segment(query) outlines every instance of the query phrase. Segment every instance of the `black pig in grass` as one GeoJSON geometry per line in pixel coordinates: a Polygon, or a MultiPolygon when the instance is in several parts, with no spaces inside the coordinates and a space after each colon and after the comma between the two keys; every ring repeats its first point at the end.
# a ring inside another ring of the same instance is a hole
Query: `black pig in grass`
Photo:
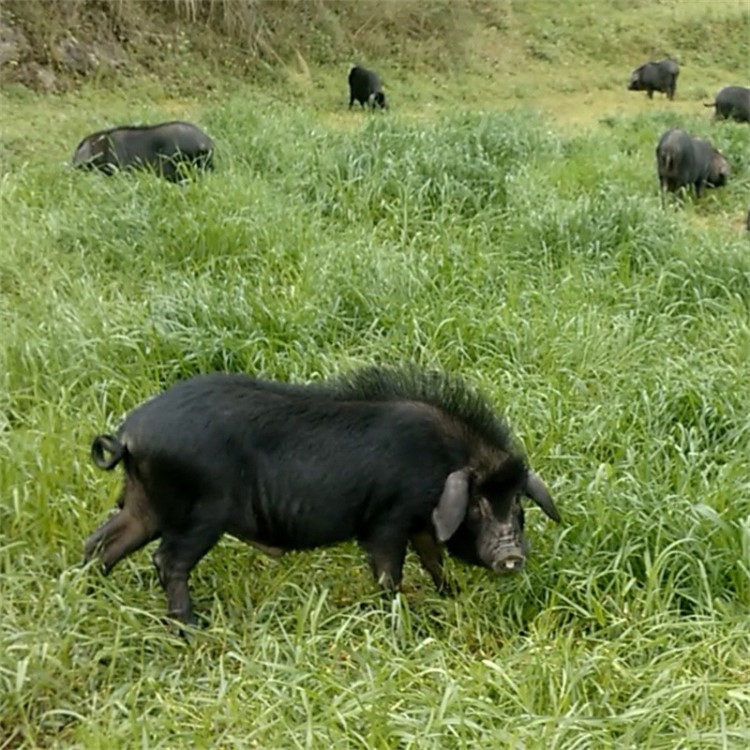
{"type": "Polygon", "coordinates": [[[669,100],[673,100],[676,89],[676,83],[679,72],[679,65],[674,61],[667,58],[658,62],[648,62],[633,70],[627,90],[640,91],[646,90],[648,98],[653,98],[653,92],[657,91],[665,93],[669,100]]]}
{"type": "Polygon", "coordinates": [[[192,165],[203,170],[213,170],[213,158],[214,144],[211,138],[194,125],[186,122],[174,121],[148,126],[121,126],[89,135],[81,141],[75,152],[72,163],[74,167],[99,170],[107,174],[114,174],[118,169],[129,168],[151,169],[169,181],[176,182],[185,176],[181,164],[192,165]]]}
{"type": "Polygon", "coordinates": [[[374,71],[358,66],[351,67],[348,77],[348,81],[350,93],[349,108],[351,108],[355,100],[359,102],[363,108],[368,104],[374,109],[378,107],[385,110],[387,106],[386,96],[382,90],[380,79],[374,71]]]}
{"type": "Polygon", "coordinates": [[[715,107],[715,117],[721,119],[732,119],[738,122],[746,122],[750,125],[750,88],[746,88],[741,86],[726,86],[719,91],[713,103],[703,105],[706,107],[715,107]]]}
{"type": "Polygon", "coordinates": [[[408,368],[400,370],[369,368],[332,382],[315,385],[293,385],[228,374],[201,375],[179,383],[131,411],[115,435],[96,436],[91,451],[95,465],[107,470],[124,465],[124,485],[118,501],[119,511],[92,534],[84,545],[86,562],[98,554],[107,573],[125,556],[158,538],[162,539],[152,559],[166,594],[170,616],[188,624],[194,621],[188,586],[189,572],[226,532],[273,555],[356,539],[368,554],[375,578],[385,590],[397,591],[409,542],[438,589],[443,591],[442,544],[458,557],[503,575],[523,568],[527,553],[521,496],[530,497],[553,521],[561,520],[548,490],[515,447],[508,429],[487,402],[457,380],[408,368]]]}
{"type": "Polygon", "coordinates": [[[706,140],[693,137],[681,129],[674,128],[665,132],[661,137],[656,148],[657,169],[662,195],[667,191],[674,193],[690,186],[694,186],[697,198],[701,196],[705,187],[719,187],[724,186],[731,173],[729,165],[725,157],[706,140]]]}

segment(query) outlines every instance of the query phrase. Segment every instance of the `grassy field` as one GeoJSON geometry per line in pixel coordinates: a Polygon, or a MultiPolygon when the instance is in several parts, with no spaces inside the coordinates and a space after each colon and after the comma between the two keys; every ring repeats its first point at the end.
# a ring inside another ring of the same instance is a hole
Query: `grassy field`
{"type": "MultiPolygon", "coordinates": [[[[276,90],[223,79],[211,94],[191,97],[145,79],[46,99],[17,89],[5,92],[0,107],[0,332],[0,748],[464,748],[746,748],[750,737],[750,239],[742,226],[750,201],[750,127],[712,121],[699,102],[731,78],[741,49],[730,45],[723,68],[710,35],[695,42],[693,65],[685,65],[675,104],[624,91],[632,60],[616,67],[617,48],[595,80],[567,64],[560,71],[537,54],[511,84],[506,72],[517,34],[504,51],[486,41],[487,58],[436,83],[425,71],[388,75],[394,109],[385,116],[346,111],[341,70],[292,71],[276,90]],[[353,545],[270,559],[228,537],[198,566],[193,578],[194,605],[208,623],[187,645],[163,625],[164,600],[146,549],[126,561],[108,578],[80,566],[83,541],[112,509],[121,478],[98,473],[88,458],[89,442],[149,395],[190,374],[221,369],[305,382],[372,362],[416,362],[462,375],[504,411],[565,516],[558,528],[532,508],[527,515],[532,556],[525,572],[508,580],[454,562],[448,566],[464,591],[456,599],[441,599],[413,558],[406,563],[404,593],[390,604],[378,596],[363,554],[353,545]],[[143,174],[111,178],[75,173],[65,165],[82,135],[109,124],[176,117],[198,121],[218,142],[217,171],[201,181],[175,187],[143,174]],[[653,150],[660,132],[677,123],[712,140],[729,158],[735,175],[728,187],[677,207],[659,205],[653,150]]],[[[622,29],[625,44],[638,51],[639,3],[615,2],[597,34],[582,25],[579,60],[622,29]]],[[[537,15],[508,14],[507,34],[520,24],[563,62],[577,59],[568,35],[543,21],[548,3],[536,2],[537,15]]],[[[667,2],[661,12],[691,30],[704,19],[695,10],[678,17],[667,2]]],[[[729,1],[705,11],[720,27],[737,4],[729,1]]],[[[593,17],[598,6],[591,0],[578,10],[593,17]]]]}

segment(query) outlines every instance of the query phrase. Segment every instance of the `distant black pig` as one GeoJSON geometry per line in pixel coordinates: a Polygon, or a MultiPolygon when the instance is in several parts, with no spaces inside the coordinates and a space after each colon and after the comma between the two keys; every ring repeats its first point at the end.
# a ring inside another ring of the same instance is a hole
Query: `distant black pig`
{"type": "Polygon", "coordinates": [[[750,125],[750,88],[746,88],[741,86],[726,86],[719,91],[713,103],[703,105],[706,107],[715,107],[715,117],[721,119],[732,119],[738,122],[746,122],[750,125]]]}
{"type": "Polygon", "coordinates": [[[169,615],[188,624],[194,621],[187,580],[192,569],[226,532],[273,555],[356,539],[369,555],[374,575],[384,590],[398,590],[407,546],[410,542],[438,589],[443,591],[442,544],[458,557],[502,575],[522,569],[527,556],[521,495],[531,497],[553,521],[561,520],[549,492],[512,443],[510,432],[485,401],[456,380],[420,371],[370,368],[325,385],[293,385],[228,374],[201,375],[179,383],[130,412],[116,434],[95,437],[91,452],[96,465],[109,471],[122,462],[125,479],[117,513],[91,534],[85,545],[85,561],[99,554],[106,573],[120,560],[154,539],[162,538],[153,560],[166,595],[169,615]]]}
{"type": "Polygon", "coordinates": [[[720,187],[724,185],[731,174],[729,164],[725,157],[706,140],[693,137],[681,129],[673,128],[663,134],[656,147],[657,170],[662,194],[666,191],[675,193],[681,189],[693,186],[697,197],[701,197],[705,187],[720,187]]]}
{"type": "Polygon", "coordinates": [[[149,168],[173,183],[184,177],[179,165],[189,164],[205,170],[213,168],[214,142],[195,125],[185,122],[175,121],[149,126],[122,126],[95,133],[84,138],[76,149],[73,159],[73,167],[99,170],[110,175],[119,169],[130,168],[149,168]]]}
{"type": "Polygon", "coordinates": [[[374,110],[376,106],[386,110],[387,106],[386,97],[381,87],[381,83],[378,76],[374,71],[358,66],[353,66],[349,72],[348,79],[350,94],[349,108],[351,108],[355,100],[359,102],[363,108],[368,103],[374,110]]]}
{"type": "Polygon", "coordinates": [[[665,93],[669,100],[673,100],[676,89],[676,83],[679,73],[679,66],[675,61],[667,59],[657,62],[648,62],[635,69],[631,75],[628,90],[641,91],[646,90],[648,98],[653,98],[653,91],[659,91],[665,93]]]}

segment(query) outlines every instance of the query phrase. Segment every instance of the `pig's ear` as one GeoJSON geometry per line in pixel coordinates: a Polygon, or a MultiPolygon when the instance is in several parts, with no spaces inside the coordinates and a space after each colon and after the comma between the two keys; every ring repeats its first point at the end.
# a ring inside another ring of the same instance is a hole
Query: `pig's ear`
{"type": "Polygon", "coordinates": [[[469,502],[471,473],[469,466],[448,475],[439,501],[432,514],[432,519],[438,541],[444,542],[454,534],[464,519],[469,502]]]}
{"type": "Polygon", "coordinates": [[[540,477],[534,471],[529,471],[525,489],[525,494],[530,498],[535,501],[548,517],[558,523],[562,520],[549,492],[540,477]]]}

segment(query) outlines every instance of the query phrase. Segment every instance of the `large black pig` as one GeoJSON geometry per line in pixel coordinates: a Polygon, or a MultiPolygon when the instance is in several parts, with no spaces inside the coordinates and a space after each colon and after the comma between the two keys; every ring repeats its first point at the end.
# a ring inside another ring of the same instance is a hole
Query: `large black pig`
{"type": "Polygon", "coordinates": [[[697,198],[701,196],[706,187],[723,187],[731,175],[730,166],[726,158],[705,139],[697,138],[678,128],[673,128],[662,134],[656,148],[657,169],[662,195],[667,191],[674,193],[693,185],[697,198]]]}
{"type": "Polygon", "coordinates": [[[382,89],[380,80],[376,72],[360,66],[353,66],[348,75],[348,81],[350,93],[349,108],[351,109],[355,100],[359,102],[363,108],[368,104],[373,109],[377,107],[387,110],[388,106],[385,94],[382,89]]]}
{"type": "Polygon", "coordinates": [[[678,64],[670,59],[665,59],[658,62],[648,62],[640,66],[633,71],[627,89],[637,91],[646,91],[648,98],[653,98],[653,91],[659,91],[665,93],[668,99],[673,100],[676,89],[676,84],[680,69],[678,64]]]}
{"type": "Polygon", "coordinates": [[[485,400],[457,380],[408,368],[400,370],[369,368],[323,385],[293,385],[228,374],[200,375],[177,384],[131,411],[115,435],[96,436],[90,449],[96,465],[109,471],[122,462],[125,484],[118,501],[119,511],[91,535],[85,544],[85,561],[99,554],[106,573],[121,559],[153,540],[162,538],[153,560],[167,597],[169,615],[186,623],[194,622],[187,576],[225,532],[274,555],[356,539],[368,554],[375,577],[385,590],[399,589],[407,546],[410,542],[439,590],[443,590],[442,545],[458,557],[502,574],[522,569],[527,553],[521,496],[529,496],[555,522],[561,519],[547,489],[514,445],[508,429],[485,400]]]}
{"type": "Polygon", "coordinates": [[[213,170],[214,143],[211,138],[192,123],[174,121],[148,126],[122,126],[94,133],[83,139],[76,149],[72,163],[74,167],[99,170],[107,174],[114,174],[118,169],[130,168],[151,169],[169,181],[176,182],[185,176],[180,164],[189,164],[203,170],[213,170]]]}
{"type": "Polygon", "coordinates": [[[739,86],[727,86],[720,89],[713,103],[703,105],[706,107],[715,107],[715,118],[720,119],[732,119],[738,122],[746,122],[750,125],[750,88],[739,86]]]}

